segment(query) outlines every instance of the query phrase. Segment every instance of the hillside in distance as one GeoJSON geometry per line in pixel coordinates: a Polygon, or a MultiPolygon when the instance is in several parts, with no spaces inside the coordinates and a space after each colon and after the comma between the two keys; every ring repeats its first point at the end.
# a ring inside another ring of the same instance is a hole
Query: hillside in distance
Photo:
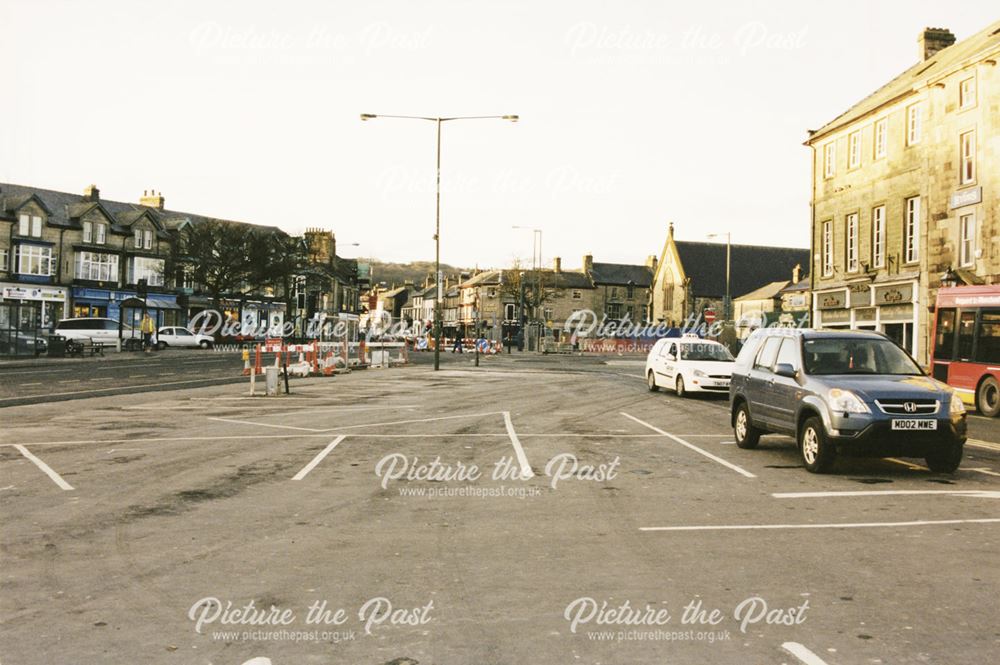
{"type": "MultiPolygon", "coordinates": [[[[372,263],[373,275],[373,282],[388,287],[401,286],[408,280],[418,285],[422,285],[426,279],[433,278],[434,274],[434,263],[429,261],[418,261],[403,263],[381,262],[375,259],[372,263]]],[[[464,268],[459,268],[445,264],[441,264],[441,269],[446,276],[452,276],[462,272],[472,272],[464,268]]]]}

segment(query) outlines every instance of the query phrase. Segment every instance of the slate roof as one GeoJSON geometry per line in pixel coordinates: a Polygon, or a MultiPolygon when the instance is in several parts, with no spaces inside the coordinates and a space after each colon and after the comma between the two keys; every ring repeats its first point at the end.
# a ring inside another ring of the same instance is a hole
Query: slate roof
{"type": "MultiPolygon", "coordinates": [[[[733,244],[731,248],[731,269],[730,292],[733,297],[753,291],[771,282],[788,281],[796,265],[809,266],[809,249],[740,245],[733,244]]],[[[726,245],[722,243],[676,241],[675,243],[685,274],[691,281],[692,294],[702,297],[724,297],[726,290],[726,245]]]]}
{"type": "MultiPolygon", "coordinates": [[[[82,195],[8,183],[0,183],[0,218],[8,217],[10,211],[22,204],[34,194],[49,212],[48,223],[57,227],[78,228],[75,218],[89,210],[97,202],[91,202],[82,195]]],[[[112,231],[121,234],[128,234],[127,225],[145,211],[150,211],[156,219],[170,218],[173,226],[179,225],[179,218],[185,218],[196,224],[211,220],[254,226],[261,229],[286,234],[280,228],[273,226],[259,225],[166,209],[162,210],[138,204],[108,200],[101,198],[99,204],[119,223],[111,225],[112,231]]]]}
{"type": "Polygon", "coordinates": [[[462,283],[460,286],[465,287],[470,287],[480,285],[497,285],[501,283],[501,271],[497,270],[487,270],[482,272],[481,272],[462,283]]]}
{"type": "Polygon", "coordinates": [[[636,286],[645,287],[651,286],[653,278],[653,272],[651,268],[644,265],[605,263],[594,262],[590,274],[594,284],[625,285],[632,284],[636,286]]]}
{"type": "Polygon", "coordinates": [[[783,293],[810,291],[810,279],[808,276],[796,283],[790,283],[780,291],[783,293]]]}
{"type": "Polygon", "coordinates": [[[783,281],[778,281],[769,283],[747,294],[735,298],[735,300],[744,301],[764,300],[777,298],[780,292],[790,285],[790,279],[783,281]]]}
{"type": "Polygon", "coordinates": [[[884,105],[909,94],[923,86],[925,81],[936,79],[977,55],[1000,47],[1000,21],[997,21],[978,33],[943,49],[927,60],[921,60],[877,90],[819,129],[811,133],[807,143],[811,143],[832,131],[851,123],[872,112],[884,105]]]}

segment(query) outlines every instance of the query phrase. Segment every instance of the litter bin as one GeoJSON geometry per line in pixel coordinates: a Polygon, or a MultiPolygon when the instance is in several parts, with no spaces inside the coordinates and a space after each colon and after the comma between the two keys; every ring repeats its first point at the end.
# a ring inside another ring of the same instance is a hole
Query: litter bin
{"type": "Polygon", "coordinates": [[[48,346],[47,353],[48,357],[65,357],[66,353],[66,337],[59,335],[50,335],[47,340],[48,346]]]}

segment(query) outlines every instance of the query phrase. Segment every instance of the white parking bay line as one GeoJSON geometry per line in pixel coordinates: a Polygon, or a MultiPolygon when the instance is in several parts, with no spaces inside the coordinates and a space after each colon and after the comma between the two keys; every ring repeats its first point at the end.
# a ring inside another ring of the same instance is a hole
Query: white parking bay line
{"type": "Polygon", "coordinates": [[[799,660],[806,665],[827,665],[822,659],[802,644],[794,642],[786,642],[781,645],[783,649],[794,656],[799,660]]]}
{"type": "Polygon", "coordinates": [[[345,435],[339,436],[330,443],[291,479],[293,480],[301,480],[327,456],[345,437],[345,435]]]}
{"type": "Polygon", "coordinates": [[[709,452],[700,448],[681,438],[656,427],[624,412],[619,412],[624,416],[691,449],[708,458],[748,478],[756,478],[756,475],[709,452]]]}
{"type": "Polygon", "coordinates": [[[209,417],[206,419],[215,421],[264,427],[293,430],[298,431],[317,432],[324,432],[328,430],[307,428],[293,426],[273,424],[264,423],[235,419],[213,417],[209,417]]]}
{"type": "Polygon", "coordinates": [[[503,412],[506,429],[512,444],[514,448],[517,459],[521,468],[521,475],[522,479],[530,479],[534,475],[525,453],[515,430],[514,429],[509,412],[503,412]]]}
{"type": "Polygon", "coordinates": [[[973,439],[969,439],[966,441],[966,445],[995,451],[1000,451],[1000,444],[979,440],[973,439]]]}
{"type": "Polygon", "coordinates": [[[794,529],[833,529],[924,526],[942,525],[1000,523],[1000,518],[979,518],[977,519],[926,520],[891,522],[846,523],[790,524],[725,525],[706,525],[659,527],[640,527],[639,531],[707,531],[730,530],[771,530],[794,529]]]}
{"type": "Polygon", "coordinates": [[[1000,498],[1000,491],[990,490],[851,490],[847,491],[824,491],[772,493],[773,498],[825,498],[848,497],[889,496],[914,495],[941,495],[964,496],[979,498],[1000,498]]]}
{"type": "Polygon", "coordinates": [[[63,490],[73,490],[74,488],[70,485],[57,473],[44,462],[33,454],[22,445],[16,443],[13,447],[17,449],[22,455],[31,461],[41,470],[47,475],[63,490]]]}

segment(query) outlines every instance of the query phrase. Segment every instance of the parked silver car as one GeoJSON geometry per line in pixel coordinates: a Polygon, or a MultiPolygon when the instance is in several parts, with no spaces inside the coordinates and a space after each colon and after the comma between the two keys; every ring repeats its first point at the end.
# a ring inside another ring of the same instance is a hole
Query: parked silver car
{"type": "Polygon", "coordinates": [[[961,400],[952,388],[927,376],[904,350],[882,334],[867,331],[760,329],[749,337],[737,358],[730,388],[731,422],[740,448],[756,448],[761,434],[776,433],[795,436],[806,470],[819,473],[829,471],[838,455],[923,457],[932,471],[951,473],[959,467],[966,438],[966,412],[961,400]]]}

